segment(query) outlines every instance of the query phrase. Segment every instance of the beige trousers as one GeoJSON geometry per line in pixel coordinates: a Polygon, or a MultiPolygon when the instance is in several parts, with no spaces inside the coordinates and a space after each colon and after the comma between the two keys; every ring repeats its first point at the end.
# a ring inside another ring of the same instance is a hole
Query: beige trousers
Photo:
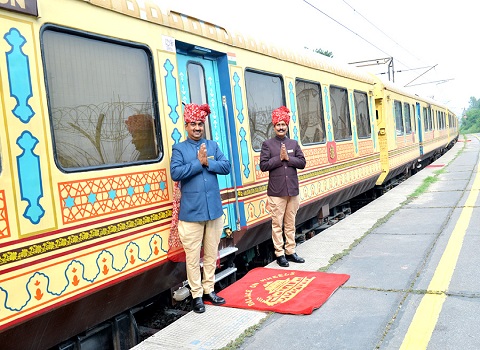
{"type": "Polygon", "coordinates": [[[202,297],[203,294],[208,294],[214,290],[216,263],[218,252],[218,247],[222,233],[223,225],[223,217],[219,217],[218,219],[200,222],[193,222],[179,221],[178,226],[179,237],[186,253],[186,263],[187,277],[193,298],[202,297]],[[202,244],[204,249],[203,264],[203,280],[200,265],[200,256],[202,244]]]}
{"type": "Polygon", "coordinates": [[[276,258],[285,254],[294,254],[296,245],[295,240],[295,220],[300,201],[298,196],[294,196],[276,197],[268,196],[268,204],[272,219],[272,237],[276,258]],[[283,232],[285,235],[285,243],[283,237],[283,232]]]}

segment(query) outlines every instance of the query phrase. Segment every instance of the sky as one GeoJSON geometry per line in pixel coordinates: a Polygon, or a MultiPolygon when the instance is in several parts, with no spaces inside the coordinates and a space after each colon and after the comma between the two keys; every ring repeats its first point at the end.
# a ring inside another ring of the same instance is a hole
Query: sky
{"type": "MultiPolygon", "coordinates": [[[[464,0],[449,2],[429,0],[245,0],[238,1],[222,0],[156,0],[161,7],[177,11],[221,26],[232,32],[238,32],[278,46],[300,51],[319,49],[332,52],[334,59],[342,63],[348,63],[393,58],[393,73],[390,77],[399,87],[407,86],[408,92],[431,98],[448,106],[458,117],[469,107],[470,97],[480,98],[480,70],[476,68],[479,53],[478,44],[480,3],[464,0]]],[[[383,64],[361,67],[388,80],[388,66],[383,64]]]]}

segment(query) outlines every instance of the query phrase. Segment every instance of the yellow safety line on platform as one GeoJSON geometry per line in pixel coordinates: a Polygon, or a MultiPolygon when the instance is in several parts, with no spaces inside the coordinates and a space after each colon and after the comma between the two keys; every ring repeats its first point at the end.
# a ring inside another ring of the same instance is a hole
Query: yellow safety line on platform
{"type": "Polygon", "coordinates": [[[470,220],[473,212],[473,208],[480,192],[480,173],[477,168],[476,178],[469,195],[455,227],[450,238],[425,295],[422,299],[418,307],[400,348],[402,350],[413,349],[418,350],[427,348],[429,342],[446,298],[446,292],[450,283],[470,220]]]}

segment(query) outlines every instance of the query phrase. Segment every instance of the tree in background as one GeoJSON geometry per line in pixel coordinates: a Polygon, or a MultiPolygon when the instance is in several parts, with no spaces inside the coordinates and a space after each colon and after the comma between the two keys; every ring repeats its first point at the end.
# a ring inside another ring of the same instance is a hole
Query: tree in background
{"type": "MultiPolygon", "coordinates": [[[[333,54],[332,52],[325,50],[320,49],[322,48],[316,48],[318,49],[313,49],[312,51],[316,53],[324,55],[328,57],[333,58],[333,54]]],[[[311,50],[308,47],[303,47],[307,50],[311,50]]]]}
{"type": "Polygon", "coordinates": [[[466,118],[461,120],[460,133],[480,133],[480,100],[477,100],[473,95],[470,99],[470,103],[469,107],[465,113],[466,118]]]}

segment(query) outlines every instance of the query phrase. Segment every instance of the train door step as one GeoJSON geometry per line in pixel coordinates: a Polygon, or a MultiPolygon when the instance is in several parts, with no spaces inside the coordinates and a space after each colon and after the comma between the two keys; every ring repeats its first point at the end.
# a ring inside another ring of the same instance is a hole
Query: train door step
{"type": "Polygon", "coordinates": [[[215,283],[233,274],[237,271],[237,268],[235,267],[230,267],[223,270],[216,274],[215,275],[215,283]]]}
{"type": "MultiPolygon", "coordinates": [[[[239,249],[236,247],[227,247],[223,248],[218,251],[218,259],[220,259],[220,260],[225,257],[235,253],[239,249]]],[[[201,267],[203,267],[203,259],[201,259],[200,264],[201,267]]]]}
{"type": "Polygon", "coordinates": [[[219,258],[222,259],[222,258],[227,256],[233,254],[238,251],[238,248],[236,247],[226,247],[219,250],[219,258]]]}
{"type": "MultiPolygon", "coordinates": [[[[224,269],[220,271],[215,274],[215,283],[219,282],[221,280],[233,274],[237,271],[237,268],[233,266],[224,269]]],[[[220,261],[224,258],[230,255],[234,254],[238,251],[238,247],[227,247],[220,249],[218,252],[218,258],[220,261]]],[[[203,261],[201,261],[200,264],[203,268],[203,261]]]]}

